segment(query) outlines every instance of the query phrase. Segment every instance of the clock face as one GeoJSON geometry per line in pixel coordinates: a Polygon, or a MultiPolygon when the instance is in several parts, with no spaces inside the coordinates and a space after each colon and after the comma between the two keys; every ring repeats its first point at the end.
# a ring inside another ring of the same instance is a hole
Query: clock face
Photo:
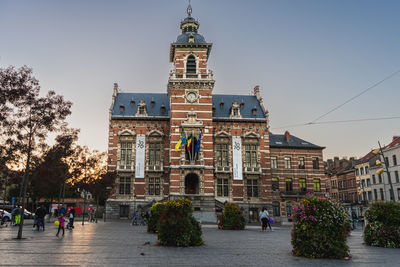
{"type": "Polygon", "coordinates": [[[189,92],[186,97],[188,101],[193,103],[194,102],[197,100],[197,94],[194,92],[189,92]]]}

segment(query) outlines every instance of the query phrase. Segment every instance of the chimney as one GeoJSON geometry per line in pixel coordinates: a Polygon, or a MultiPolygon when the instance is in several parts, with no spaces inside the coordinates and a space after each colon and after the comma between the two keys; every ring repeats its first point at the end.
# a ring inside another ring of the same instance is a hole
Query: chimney
{"type": "Polygon", "coordinates": [[[328,166],[333,166],[334,164],[333,165],[333,160],[332,159],[328,159],[327,162],[328,166]]]}
{"type": "Polygon", "coordinates": [[[335,168],[339,167],[339,157],[334,157],[334,164],[335,168]]]}
{"type": "Polygon", "coordinates": [[[115,97],[117,95],[118,91],[118,83],[114,83],[113,96],[115,97]]]}
{"type": "Polygon", "coordinates": [[[259,93],[259,86],[258,85],[254,87],[254,96],[257,96],[259,93]]]}
{"type": "Polygon", "coordinates": [[[286,142],[289,142],[290,138],[290,133],[287,131],[286,130],[284,134],[286,142]]]}

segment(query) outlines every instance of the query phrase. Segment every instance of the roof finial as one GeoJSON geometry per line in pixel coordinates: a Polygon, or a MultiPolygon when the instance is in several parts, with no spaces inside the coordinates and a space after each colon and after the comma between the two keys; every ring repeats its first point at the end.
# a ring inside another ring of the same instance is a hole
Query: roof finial
{"type": "Polygon", "coordinates": [[[189,0],[189,4],[187,8],[187,11],[188,17],[191,17],[192,12],[191,1],[192,0],[189,0]]]}

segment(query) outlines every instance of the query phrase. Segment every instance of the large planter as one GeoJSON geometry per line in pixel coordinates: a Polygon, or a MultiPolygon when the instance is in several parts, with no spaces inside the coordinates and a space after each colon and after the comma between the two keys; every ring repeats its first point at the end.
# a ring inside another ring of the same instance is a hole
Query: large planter
{"type": "Polygon", "coordinates": [[[227,230],[243,230],[245,227],[245,223],[246,225],[245,219],[238,205],[234,204],[230,202],[227,202],[224,207],[222,215],[219,220],[218,228],[220,229],[227,230]]]}
{"type": "Polygon", "coordinates": [[[364,239],[365,243],[371,246],[383,247],[390,248],[400,248],[400,205],[396,203],[392,202],[379,202],[371,205],[369,209],[365,212],[365,218],[367,219],[368,223],[364,231],[364,239]]]}
{"type": "Polygon", "coordinates": [[[350,229],[350,225],[347,214],[341,204],[325,199],[321,199],[314,196],[306,196],[304,200],[294,207],[292,217],[293,221],[292,236],[293,254],[309,258],[331,258],[342,259],[349,256],[349,248],[346,243],[346,239],[350,229]]]}
{"type": "Polygon", "coordinates": [[[187,199],[173,199],[175,200],[170,200],[163,205],[164,206],[161,211],[157,225],[158,238],[159,244],[167,246],[177,246],[181,247],[194,246],[198,246],[204,244],[201,237],[202,233],[200,223],[192,216],[192,202],[187,199]]]}

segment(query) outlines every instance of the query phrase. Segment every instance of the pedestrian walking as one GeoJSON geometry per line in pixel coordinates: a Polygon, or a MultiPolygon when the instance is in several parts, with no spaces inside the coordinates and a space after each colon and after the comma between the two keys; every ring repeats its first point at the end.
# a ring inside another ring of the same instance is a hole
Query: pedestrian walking
{"type": "Polygon", "coordinates": [[[261,221],[262,231],[265,231],[267,228],[269,217],[268,211],[267,211],[265,207],[263,207],[259,214],[260,219],[261,221]]]}
{"type": "Polygon", "coordinates": [[[140,217],[140,225],[145,225],[145,215],[144,211],[142,211],[140,217]]]}
{"type": "Polygon", "coordinates": [[[65,230],[64,231],[65,218],[63,213],[60,213],[60,216],[58,217],[59,225],[58,230],[56,236],[58,237],[60,231],[62,228],[62,236],[64,236],[65,230]]]}
{"type": "Polygon", "coordinates": [[[41,205],[35,212],[35,217],[37,230],[39,231],[41,226],[42,227],[44,232],[45,228],[44,218],[46,214],[46,211],[43,205],[41,205]]]}
{"type": "Polygon", "coordinates": [[[95,210],[93,209],[91,209],[90,216],[90,222],[94,222],[95,220],[95,210]]]}
{"type": "Polygon", "coordinates": [[[132,221],[132,225],[138,225],[138,213],[137,215],[136,211],[134,211],[132,221]]]}

